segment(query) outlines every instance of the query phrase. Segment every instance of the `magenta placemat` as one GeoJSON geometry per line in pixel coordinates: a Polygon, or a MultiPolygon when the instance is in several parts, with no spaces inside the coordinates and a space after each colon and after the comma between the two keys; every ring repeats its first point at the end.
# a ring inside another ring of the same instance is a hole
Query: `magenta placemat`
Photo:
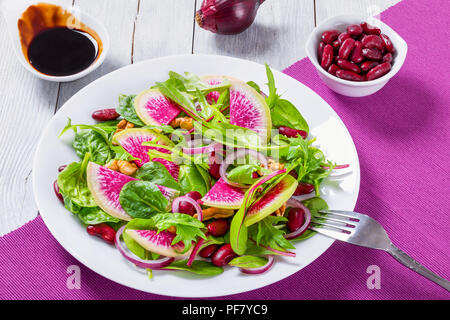
{"type": "MultiPolygon", "coordinates": [[[[313,66],[305,58],[284,71],[311,88],[325,99],[340,116],[348,128],[356,144],[361,164],[361,188],[356,210],[370,215],[382,223],[395,243],[427,267],[448,279],[450,275],[449,163],[450,111],[448,58],[450,51],[446,42],[450,35],[450,27],[447,15],[450,10],[450,1],[436,0],[431,3],[418,0],[406,0],[381,14],[381,19],[398,32],[409,44],[409,53],[402,69],[380,92],[365,98],[348,98],[333,93],[320,81],[313,66]]],[[[386,253],[336,242],[328,251],[306,268],[282,281],[251,292],[225,297],[223,299],[450,299],[448,292],[399,264],[386,253]],[[377,265],[381,272],[380,289],[367,289],[367,267],[377,265]]],[[[51,235],[39,216],[33,221],[0,239],[0,299],[167,299],[168,297],[144,293],[124,287],[104,278],[85,267],[65,251],[51,235]],[[81,269],[81,289],[68,289],[66,283],[68,278],[67,267],[77,264],[81,269]]]]}

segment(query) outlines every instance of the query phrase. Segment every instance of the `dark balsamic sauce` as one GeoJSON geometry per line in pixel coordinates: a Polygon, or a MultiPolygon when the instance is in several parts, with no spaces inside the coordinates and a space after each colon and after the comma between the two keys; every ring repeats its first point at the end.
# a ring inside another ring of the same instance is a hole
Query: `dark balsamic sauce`
{"type": "Polygon", "coordinates": [[[31,65],[37,70],[45,74],[55,76],[66,76],[75,74],[89,67],[96,59],[98,52],[98,48],[96,40],[92,38],[89,34],[80,30],[72,29],[65,27],[54,27],[42,31],[35,35],[28,46],[28,58],[31,65]]]}

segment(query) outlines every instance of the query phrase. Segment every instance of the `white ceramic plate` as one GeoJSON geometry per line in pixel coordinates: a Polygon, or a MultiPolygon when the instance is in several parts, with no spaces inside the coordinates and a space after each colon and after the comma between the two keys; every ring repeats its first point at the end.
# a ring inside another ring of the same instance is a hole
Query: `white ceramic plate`
{"type": "MultiPolygon", "coordinates": [[[[150,293],[183,297],[207,297],[234,294],[256,289],[277,282],[302,269],[320,256],[333,243],[331,239],[318,235],[296,244],[297,258],[287,258],[277,257],[275,265],[266,273],[259,275],[244,275],[236,268],[227,268],[223,274],[212,278],[204,278],[183,272],[155,271],[153,279],[149,280],[146,275],[125,260],[113,246],[106,245],[101,239],[87,235],[85,228],[76,216],[67,211],[55,196],[52,185],[57,176],[57,166],[79,160],[71,146],[70,134],[62,138],[58,136],[70,117],[73,123],[93,123],[91,113],[96,109],[117,106],[118,94],[135,94],[151,86],[154,82],[167,79],[170,69],[180,73],[187,71],[200,75],[219,74],[233,76],[246,81],[253,80],[263,88],[267,81],[264,66],[253,62],[223,56],[201,55],[180,55],[150,60],[125,67],[102,77],[82,89],[69,100],[64,105],[54,116],[44,131],[38,145],[33,166],[33,180],[34,192],[39,211],[51,233],[66,250],[87,267],[107,278],[123,285],[150,293]]],[[[329,105],[310,89],[287,75],[274,70],[275,82],[280,93],[298,107],[310,126],[311,132],[328,158],[338,163],[349,163],[353,171],[338,183],[331,182],[322,188],[322,195],[332,209],[353,210],[358,196],[360,180],[359,161],[352,138],[341,120],[329,105]]]]}

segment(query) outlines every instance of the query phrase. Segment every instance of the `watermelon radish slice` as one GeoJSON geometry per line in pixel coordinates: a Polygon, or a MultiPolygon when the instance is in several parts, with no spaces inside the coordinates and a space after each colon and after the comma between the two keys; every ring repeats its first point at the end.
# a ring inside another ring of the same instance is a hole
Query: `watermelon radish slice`
{"type": "MultiPolygon", "coordinates": [[[[225,78],[231,81],[230,94],[230,123],[242,127],[250,129],[258,133],[262,142],[266,142],[270,140],[271,130],[272,126],[270,110],[263,96],[250,86],[239,80],[230,77],[218,76],[206,76],[201,79],[209,84],[220,84],[225,78]]],[[[219,94],[218,92],[212,92],[207,95],[207,99],[210,101],[217,101],[219,94]]]]}
{"type": "Polygon", "coordinates": [[[147,230],[139,230],[129,229],[124,231],[134,240],[145,249],[152,252],[159,254],[163,256],[171,257],[175,257],[188,256],[192,250],[192,248],[185,253],[181,254],[180,253],[184,248],[184,244],[180,242],[174,245],[170,245],[175,237],[175,234],[167,231],[147,230]]]}
{"type": "Polygon", "coordinates": [[[233,187],[228,184],[221,178],[214,185],[204,197],[198,201],[199,203],[210,207],[214,207],[228,209],[238,209],[241,207],[244,197],[245,193],[241,188],[233,187]]]}
{"type": "MultiPolygon", "coordinates": [[[[100,208],[112,216],[122,220],[130,221],[133,218],[127,214],[120,204],[119,199],[120,192],[125,184],[129,182],[137,179],[115,171],[103,166],[101,166],[93,162],[89,162],[87,169],[87,181],[88,187],[95,201],[100,208]]],[[[162,186],[157,186],[161,192],[169,201],[169,205],[171,205],[172,200],[180,193],[175,190],[162,186]]]]}
{"type": "MultiPolygon", "coordinates": [[[[114,140],[118,143],[129,153],[134,157],[141,159],[134,162],[140,167],[145,163],[149,162],[150,158],[147,152],[151,149],[159,151],[163,153],[170,153],[168,149],[146,146],[141,145],[143,142],[157,140],[157,143],[163,145],[170,145],[173,143],[164,135],[160,134],[148,129],[136,128],[132,128],[121,131],[114,135],[114,140]]],[[[178,181],[179,171],[179,166],[173,162],[159,158],[155,158],[152,160],[162,163],[175,180],[178,181]]]]}
{"type": "Polygon", "coordinates": [[[135,97],[134,102],[135,111],[138,116],[145,124],[150,125],[166,125],[176,118],[181,111],[178,105],[169,99],[164,96],[158,89],[150,89],[142,92],[135,97]]]}
{"type": "Polygon", "coordinates": [[[245,226],[249,226],[263,219],[281,207],[287,200],[291,198],[298,184],[297,180],[290,175],[288,175],[284,178],[268,192],[255,202],[249,209],[246,215],[244,222],[245,226]]]}

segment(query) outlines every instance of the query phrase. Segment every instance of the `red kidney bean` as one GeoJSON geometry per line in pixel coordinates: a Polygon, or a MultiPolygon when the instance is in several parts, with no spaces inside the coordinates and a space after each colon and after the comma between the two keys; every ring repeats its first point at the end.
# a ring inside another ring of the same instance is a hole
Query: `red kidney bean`
{"type": "Polygon", "coordinates": [[[360,67],[363,72],[367,72],[374,67],[378,65],[379,65],[379,63],[375,61],[366,61],[362,63],[360,67]]]}
{"type": "Polygon", "coordinates": [[[324,48],[321,62],[321,66],[325,69],[329,69],[328,68],[331,64],[333,60],[333,47],[329,44],[327,44],[324,48]]]}
{"type": "Polygon", "coordinates": [[[356,73],[360,73],[361,71],[360,67],[356,64],[352,62],[342,59],[338,59],[337,64],[341,69],[343,69],[355,72],[356,73]]]}
{"type": "Polygon", "coordinates": [[[363,56],[368,59],[373,60],[381,60],[382,58],[382,53],[380,50],[367,48],[363,48],[362,51],[363,56]]]}
{"type": "Polygon", "coordinates": [[[336,72],[336,76],[342,79],[352,81],[363,81],[364,79],[362,76],[354,72],[346,70],[341,69],[336,72]]]}
{"type": "Polygon", "coordinates": [[[361,26],[359,25],[351,25],[347,27],[347,32],[352,36],[358,36],[363,33],[363,30],[361,26]]]}
{"type": "Polygon", "coordinates": [[[291,232],[293,232],[297,230],[302,226],[303,226],[305,220],[304,215],[305,217],[305,211],[301,208],[290,208],[289,212],[288,213],[288,221],[286,225],[288,230],[291,232]]]}
{"type": "Polygon", "coordinates": [[[208,224],[207,227],[209,233],[214,236],[222,236],[226,234],[229,229],[230,225],[228,221],[225,219],[218,219],[208,224]]]}
{"type": "Polygon", "coordinates": [[[379,78],[389,72],[391,68],[391,64],[387,62],[385,62],[371,69],[367,74],[367,79],[368,81],[373,80],[379,78]]]}
{"type": "Polygon", "coordinates": [[[298,174],[296,170],[292,170],[289,172],[289,176],[290,175],[296,179],[297,181],[298,177],[298,174]]]}
{"type": "Polygon", "coordinates": [[[349,38],[345,40],[344,41],[339,49],[339,53],[338,54],[339,58],[346,59],[348,58],[353,49],[355,45],[355,40],[351,38],[349,38]]]}
{"type": "Polygon", "coordinates": [[[56,179],[53,184],[53,186],[55,194],[60,201],[64,204],[64,200],[62,194],[60,192],[59,187],[56,179]]]}
{"type": "Polygon", "coordinates": [[[113,244],[115,243],[115,239],[116,231],[110,226],[106,224],[102,223],[103,224],[94,225],[90,225],[87,227],[87,231],[90,235],[94,235],[99,236],[108,243],[113,244]]]}
{"type": "Polygon", "coordinates": [[[388,52],[390,53],[385,54],[382,59],[382,62],[386,62],[391,63],[393,59],[392,53],[388,52]]]}
{"type": "Polygon", "coordinates": [[[364,33],[369,34],[379,35],[381,34],[381,30],[377,27],[371,25],[366,22],[364,22],[359,25],[362,27],[364,33]]]}
{"type": "Polygon", "coordinates": [[[322,60],[322,56],[324,48],[326,44],[325,43],[321,41],[319,44],[318,49],[318,60],[320,61],[322,60]]]}
{"type": "Polygon", "coordinates": [[[212,244],[208,246],[207,246],[201,250],[200,249],[199,255],[200,257],[205,258],[210,258],[216,251],[219,247],[219,245],[217,244],[212,244]]]}
{"type": "Polygon", "coordinates": [[[304,139],[306,139],[307,135],[307,132],[300,130],[295,129],[284,126],[280,126],[278,129],[280,134],[281,134],[287,137],[292,138],[296,137],[299,135],[304,139]]]}
{"type": "Polygon", "coordinates": [[[387,35],[383,34],[380,35],[380,36],[382,40],[384,48],[386,48],[387,51],[392,53],[396,50],[395,49],[391,40],[387,35]]]}
{"type": "Polygon", "coordinates": [[[369,48],[373,49],[373,48],[377,49],[381,51],[384,49],[382,39],[377,35],[368,35],[364,37],[361,42],[364,48],[369,48]]]}
{"type": "Polygon", "coordinates": [[[226,244],[224,245],[223,245],[213,254],[212,259],[212,263],[217,266],[223,266],[229,263],[233,258],[237,256],[234,252],[231,247],[231,244],[226,244]]]}
{"type": "Polygon", "coordinates": [[[295,196],[297,196],[311,193],[315,190],[314,185],[308,183],[300,182],[299,183],[296,189],[293,194],[295,196]]]}
{"type": "Polygon", "coordinates": [[[217,162],[217,159],[214,151],[213,151],[210,156],[209,159],[209,171],[210,175],[216,179],[220,179],[220,163],[217,162]]]}
{"type": "Polygon", "coordinates": [[[58,172],[62,172],[67,166],[68,165],[62,165],[58,167],[58,172]]]}
{"type": "Polygon", "coordinates": [[[342,44],[338,41],[340,40],[335,40],[332,44],[332,45],[335,50],[333,51],[337,52],[339,49],[341,45],[342,44]]]}
{"type": "Polygon", "coordinates": [[[117,119],[120,116],[113,107],[109,109],[104,109],[98,110],[92,113],[92,118],[98,121],[108,121],[117,119]]]}
{"type": "Polygon", "coordinates": [[[364,59],[363,55],[362,54],[362,44],[360,41],[356,41],[355,44],[354,48],[350,56],[350,60],[355,63],[361,63],[364,59]]]}
{"type": "MultiPolygon", "coordinates": [[[[179,205],[179,212],[182,213],[192,216],[196,213],[196,211],[193,205],[188,202],[184,201],[181,201],[179,205]]],[[[198,200],[202,198],[202,196],[199,192],[195,191],[190,191],[192,192],[189,192],[185,195],[197,201],[198,200]]]]}
{"type": "Polygon", "coordinates": [[[335,64],[333,64],[329,67],[328,72],[329,73],[333,75],[336,75],[336,72],[341,69],[335,64]]]}
{"type": "Polygon", "coordinates": [[[323,32],[323,33],[321,37],[322,41],[326,43],[326,44],[330,44],[337,39],[340,33],[338,30],[330,30],[323,32]]]}

